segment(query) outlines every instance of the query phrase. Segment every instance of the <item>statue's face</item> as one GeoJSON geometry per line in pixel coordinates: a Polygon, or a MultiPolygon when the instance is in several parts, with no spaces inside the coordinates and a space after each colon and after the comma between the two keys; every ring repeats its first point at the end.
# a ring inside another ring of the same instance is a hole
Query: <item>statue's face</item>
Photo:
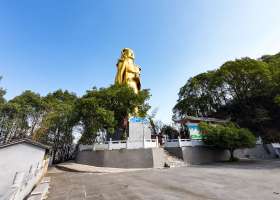
{"type": "Polygon", "coordinates": [[[134,54],[132,50],[128,48],[124,48],[122,51],[122,57],[126,58],[130,58],[134,60],[135,56],[134,58],[134,54]]]}

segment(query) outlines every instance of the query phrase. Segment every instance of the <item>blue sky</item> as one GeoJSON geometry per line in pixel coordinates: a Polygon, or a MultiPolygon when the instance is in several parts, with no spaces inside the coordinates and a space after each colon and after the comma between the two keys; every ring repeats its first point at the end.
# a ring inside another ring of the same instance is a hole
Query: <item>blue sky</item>
{"type": "Polygon", "coordinates": [[[6,98],[10,99],[28,89],[44,95],[59,88],[71,90],[81,96],[88,89],[94,86],[105,87],[113,83],[116,70],[116,63],[122,48],[127,47],[131,48],[135,51],[136,61],[142,68],[142,84],[144,88],[150,88],[152,95],[150,102],[153,108],[159,108],[157,118],[165,122],[171,122],[172,108],[176,102],[179,89],[190,77],[204,71],[217,68],[225,61],[247,56],[257,58],[264,54],[273,54],[280,51],[280,0],[234,0],[230,1],[220,0],[108,0],[101,1],[93,0],[50,0],[46,1],[30,0],[23,1],[19,0],[2,0],[0,6],[0,75],[4,76],[0,84],[7,90],[6,98]]]}

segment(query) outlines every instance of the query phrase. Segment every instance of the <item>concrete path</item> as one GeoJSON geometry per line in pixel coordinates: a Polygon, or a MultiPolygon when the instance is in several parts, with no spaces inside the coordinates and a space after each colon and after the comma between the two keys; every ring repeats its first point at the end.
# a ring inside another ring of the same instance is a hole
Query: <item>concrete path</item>
{"type": "Polygon", "coordinates": [[[93,173],[117,173],[134,171],[145,170],[142,168],[138,168],[140,169],[135,168],[131,169],[115,168],[103,167],[98,167],[87,165],[79,164],[72,162],[66,162],[64,163],[58,164],[55,166],[59,169],[66,170],[64,171],[76,172],[93,173]]]}
{"type": "Polygon", "coordinates": [[[280,200],[280,160],[272,161],[242,162],[238,164],[230,164],[226,163],[213,165],[164,169],[158,169],[135,171],[123,173],[102,174],[94,173],[87,173],[67,172],[59,170],[50,171],[49,176],[51,176],[51,186],[48,200],[89,200],[178,200],[186,199],[195,200],[204,200],[208,199],[223,200],[280,200]]]}

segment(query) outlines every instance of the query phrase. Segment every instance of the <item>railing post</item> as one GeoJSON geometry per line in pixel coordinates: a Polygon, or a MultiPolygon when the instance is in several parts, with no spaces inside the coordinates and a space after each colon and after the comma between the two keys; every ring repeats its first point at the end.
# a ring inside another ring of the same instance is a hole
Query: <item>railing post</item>
{"type": "Polygon", "coordinates": [[[181,146],[181,139],[179,135],[178,137],[178,142],[180,148],[181,146]]]}
{"type": "Polygon", "coordinates": [[[110,138],[108,145],[108,149],[111,150],[112,150],[112,138],[110,138]]]}
{"type": "Polygon", "coordinates": [[[157,137],[156,135],[156,147],[159,147],[158,135],[157,137]]]}
{"type": "Polygon", "coordinates": [[[145,148],[145,135],[143,133],[143,148],[145,148]]]}

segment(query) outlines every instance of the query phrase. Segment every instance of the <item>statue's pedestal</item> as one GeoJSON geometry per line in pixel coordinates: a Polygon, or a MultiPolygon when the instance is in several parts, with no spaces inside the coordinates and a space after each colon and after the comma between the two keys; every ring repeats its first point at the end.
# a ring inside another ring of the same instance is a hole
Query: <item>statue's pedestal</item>
{"type": "Polygon", "coordinates": [[[137,117],[131,117],[129,120],[129,128],[128,141],[142,141],[145,139],[151,139],[151,132],[150,125],[149,121],[145,118],[137,117]]]}
{"type": "Polygon", "coordinates": [[[159,148],[158,142],[156,139],[151,140],[151,133],[150,124],[148,120],[144,118],[134,117],[129,118],[129,130],[128,137],[126,141],[121,140],[115,141],[110,140],[106,142],[100,144],[96,143],[88,147],[88,145],[79,145],[79,150],[76,157],[76,162],[82,164],[104,167],[123,168],[161,168],[164,166],[165,160],[163,148],[159,148]]]}

